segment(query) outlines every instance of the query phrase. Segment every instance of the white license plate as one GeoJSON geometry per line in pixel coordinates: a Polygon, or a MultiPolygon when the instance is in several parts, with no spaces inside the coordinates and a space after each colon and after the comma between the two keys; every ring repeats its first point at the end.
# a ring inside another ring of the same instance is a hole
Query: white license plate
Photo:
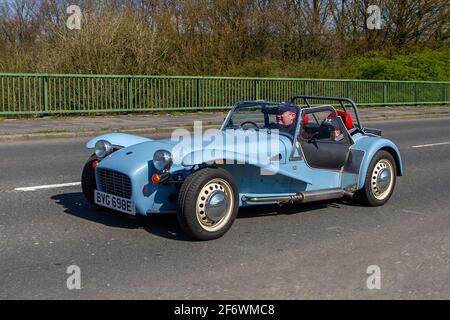
{"type": "Polygon", "coordinates": [[[96,204],[102,206],[131,215],[136,215],[135,208],[133,201],[120,197],[102,192],[95,190],[94,199],[96,204]]]}

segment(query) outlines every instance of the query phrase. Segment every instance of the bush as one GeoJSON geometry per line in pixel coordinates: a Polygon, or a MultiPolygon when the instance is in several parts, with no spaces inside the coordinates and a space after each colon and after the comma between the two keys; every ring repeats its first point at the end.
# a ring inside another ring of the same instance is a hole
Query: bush
{"type": "Polygon", "coordinates": [[[266,60],[250,60],[238,65],[233,66],[224,71],[222,75],[229,76],[269,77],[280,77],[303,78],[338,78],[341,76],[339,65],[329,61],[307,60],[303,60],[299,62],[293,61],[287,61],[264,59],[266,60]]]}
{"type": "Polygon", "coordinates": [[[373,51],[364,55],[351,57],[343,61],[318,60],[284,61],[271,59],[251,60],[246,61],[239,65],[234,65],[223,72],[219,75],[232,76],[270,77],[326,78],[333,79],[361,79],[384,80],[427,81],[450,81],[450,65],[447,60],[450,55],[450,48],[432,49],[419,49],[415,52],[408,54],[404,54],[398,53],[390,56],[384,52],[378,51],[373,51]]]}
{"type": "Polygon", "coordinates": [[[450,81],[450,66],[448,58],[450,55],[450,48],[443,48],[434,50],[430,49],[422,49],[410,54],[397,54],[390,57],[381,52],[374,52],[361,56],[352,58],[348,60],[347,65],[352,74],[357,78],[364,79],[395,80],[450,81]]]}

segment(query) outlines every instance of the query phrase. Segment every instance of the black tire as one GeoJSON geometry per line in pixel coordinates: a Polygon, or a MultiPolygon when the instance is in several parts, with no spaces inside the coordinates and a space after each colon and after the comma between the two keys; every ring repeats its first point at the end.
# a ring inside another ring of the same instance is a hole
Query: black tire
{"type": "Polygon", "coordinates": [[[231,227],[237,215],[239,207],[238,190],[234,177],[225,170],[220,168],[213,168],[209,167],[200,170],[188,176],[181,187],[178,198],[177,209],[177,216],[180,227],[184,233],[193,238],[199,240],[209,240],[216,239],[224,235],[231,227]],[[219,221],[214,222],[208,218],[206,205],[204,211],[204,216],[200,215],[202,202],[206,203],[216,192],[221,192],[226,195],[227,204],[223,218],[219,221]],[[217,189],[218,185],[218,190],[213,189],[208,196],[208,188],[212,186],[217,189]]]}
{"type": "Polygon", "coordinates": [[[97,156],[94,153],[87,161],[84,167],[82,172],[81,183],[83,193],[85,197],[89,203],[97,208],[99,208],[99,206],[95,204],[94,199],[94,191],[96,188],[95,170],[93,169],[92,164],[93,162],[98,160],[97,156]]]}
{"type": "Polygon", "coordinates": [[[355,199],[360,203],[367,206],[380,206],[385,204],[390,198],[395,188],[397,172],[396,163],[393,157],[389,152],[385,151],[378,151],[375,155],[371,161],[366,174],[365,178],[364,187],[356,192],[356,196],[355,199]],[[373,188],[376,188],[377,183],[377,179],[375,178],[381,165],[382,164],[389,168],[389,163],[390,165],[391,175],[392,179],[390,181],[389,186],[384,193],[377,195],[373,188]]]}

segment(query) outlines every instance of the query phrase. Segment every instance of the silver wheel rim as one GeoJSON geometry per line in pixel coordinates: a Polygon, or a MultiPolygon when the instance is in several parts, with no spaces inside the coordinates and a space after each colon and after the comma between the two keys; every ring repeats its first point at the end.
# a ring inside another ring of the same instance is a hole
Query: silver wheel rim
{"type": "Polygon", "coordinates": [[[202,187],[197,198],[196,209],[196,217],[203,229],[212,232],[219,230],[225,225],[226,225],[232,215],[234,203],[234,196],[233,191],[228,182],[221,178],[217,178],[210,181],[202,187]]]}
{"type": "Polygon", "coordinates": [[[393,187],[394,175],[393,165],[389,160],[385,159],[380,159],[377,163],[374,168],[371,177],[371,190],[374,197],[378,200],[383,200],[387,198],[391,192],[393,187]]]}

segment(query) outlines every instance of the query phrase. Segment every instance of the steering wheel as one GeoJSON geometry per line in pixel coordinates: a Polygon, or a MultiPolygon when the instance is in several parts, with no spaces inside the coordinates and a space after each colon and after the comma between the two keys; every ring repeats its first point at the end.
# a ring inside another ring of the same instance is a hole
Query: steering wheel
{"type": "Polygon", "coordinates": [[[334,130],[334,127],[329,123],[326,121],[330,118],[327,118],[323,120],[318,128],[316,133],[316,137],[321,137],[322,139],[326,138],[327,140],[331,135],[331,131],[334,130]]]}
{"type": "Polygon", "coordinates": [[[255,122],[251,121],[245,121],[240,125],[243,129],[244,125],[249,124],[250,124],[256,128],[257,129],[259,129],[259,127],[255,122]]]}

